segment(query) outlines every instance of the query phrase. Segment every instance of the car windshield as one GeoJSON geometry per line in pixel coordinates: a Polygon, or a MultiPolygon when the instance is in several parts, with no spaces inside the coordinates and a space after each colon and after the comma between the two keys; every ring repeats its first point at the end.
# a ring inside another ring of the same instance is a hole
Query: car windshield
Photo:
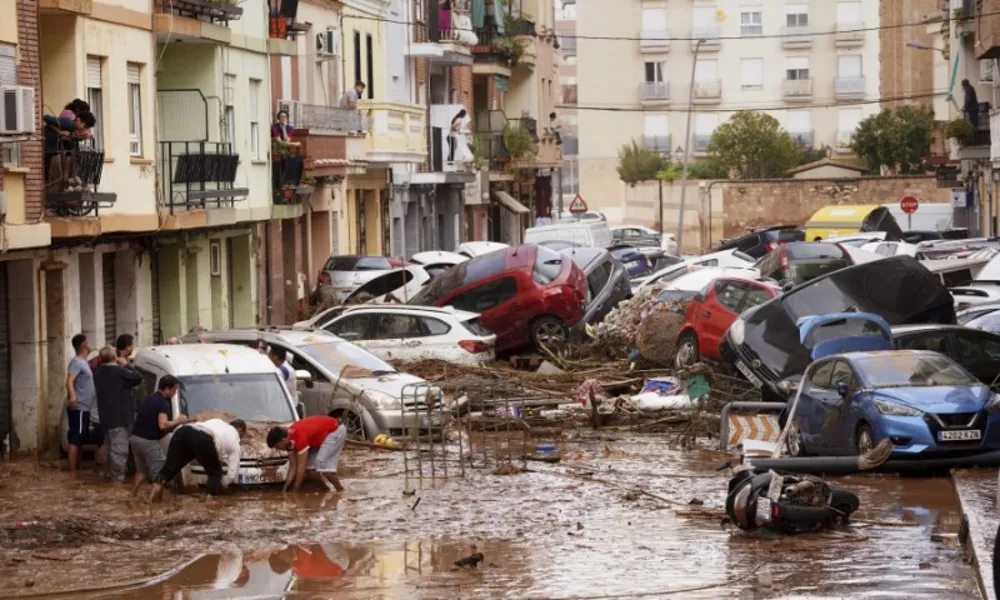
{"type": "Polygon", "coordinates": [[[562,262],[563,258],[561,254],[543,246],[538,246],[533,271],[533,277],[536,282],[540,284],[549,284],[557,278],[562,269],[562,262]]]}
{"type": "Polygon", "coordinates": [[[878,324],[868,319],[853,318],[855,319],[837,319],[812,328],[804,342],[807,347],[814,347],[821,342],[844,337],[876,337],[885,339],[885,334],[878,324]]]}
{"type": "Polygon", "coordinates": [[[971,328],[994,333],[1000,333],[1000,313],[993,311],[974,319],[968,321],[967,326],[971,328]]]}
{"type": "Polygon", "coordinates": [[[248,421],[287,422],[295,420],[295,415],[288,402],[285,392],[280,383],[277,372],[270,373],[212,375],[180,377],[180,397],[182,410],[191,417],[206,412],[218,412],[248,421]]]}
{"type": "Polygon", "coordinates": [[[816,259],[839,258],[845,258],[845,251],[836,245],[827,243],[793,243],[786,246],[787,255],[789,259],[816,259]]]}
{"type": "Polygon", "coordinates": [[[362,378],[397,373],[395,368],[361,348],[348,342],[327,342],[301,346],[298,348],[337,377],[342,377],[347,379],[362,378]]]}
{"type": "Polygon", "coordinates": [[[828,273],[844,268],[852,264],[846,259],[811,259],[809,260],[792,262],[789,267],[789,279],[797,284],[801,284],[810,281],[828,273]]]}
{"type": "Polygon", "coordinates": [[[970,385],[980,383],[960,366],[944,356],[931,353],[892,352],[862,356],[854,360],[864,374],[869,386],[877,388],[896,387],[920,387],[970,385]]]}

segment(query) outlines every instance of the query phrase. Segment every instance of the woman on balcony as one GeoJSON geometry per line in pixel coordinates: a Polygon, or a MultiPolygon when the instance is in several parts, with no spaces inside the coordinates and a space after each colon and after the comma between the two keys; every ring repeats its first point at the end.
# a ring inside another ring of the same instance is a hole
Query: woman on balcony
{"type": "Polygon", "coordinates": [[[472,154],[468,147],[468,143],[465,137],[469,126],[469,120],[466,109],[461,109],[452,120],[448,136],[448,157],[447,162],[452,163],[457,162],[467,162],[471,160],[472,154]]]}
{"type": "Polygon", "coordinates": [[[452,4],[451,0],[443,0],[440,4],[440,8],[438,14],[438,22],[441,40],[448,40],[452,38],[451,32],[452,22],[452,4]]]}
{"type": "Polygon", "coordinates": [[[288,111],[281,110],[277,113],[275,122],[271,128],[271,137],[280,142],[288,144],[293,143],[291,137],[294,131],[294,127],[289,124],[289,120],[288,111]]]}

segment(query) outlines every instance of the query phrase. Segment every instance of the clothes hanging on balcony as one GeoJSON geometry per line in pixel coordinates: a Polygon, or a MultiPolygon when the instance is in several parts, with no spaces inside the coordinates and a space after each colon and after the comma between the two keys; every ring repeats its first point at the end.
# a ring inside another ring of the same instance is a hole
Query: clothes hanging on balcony
{"type": "Polygon", "coordinates": [[[505,15],[502,4],[498,0],[494,0],[493,5],[493,13],[495,17],[497,34],[505,34],[505,15]]]}
{"type": "Polygon", "coordinates": [[[472,17],[473,27],[478,29],[484,26],[486,12],[485,7],[485,0],[472,0],[472,17]]]}

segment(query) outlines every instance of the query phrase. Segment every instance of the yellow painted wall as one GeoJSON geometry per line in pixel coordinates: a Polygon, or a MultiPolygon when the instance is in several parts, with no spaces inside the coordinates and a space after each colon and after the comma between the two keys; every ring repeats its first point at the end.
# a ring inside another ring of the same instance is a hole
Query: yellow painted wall
{"type": "Polygon", "coordinates": [[[83,20],[72,16],[54,15],[43,15],[40,19],[40,47],[43,97],[42,95],[43,112],[51,114],[58,114],[66,104],[79,94],[84,85],[83,77],[86,61],[81,57],[82,51],[82,39],[76,35],[78,22],[83,20]]]}
{"type": "Polygon", "coordinates": [[[367,254],[372,255],[381,255],[383,252],[382,243],[382,223],[380,206],[378,196],[378,192],[374,190],[365,190],[365,214],[366,244],[367,254]]]}
{"type": "Polygon", "coordinates": [[[361,32],[361,78],[366,84],[371,85],[367,80],[366,35],[371,33],[373,40],[374,101],[385,97],[386,85],[385,61],[384,50],[385,46],[384,31],[381,21],[371,18],[379,16],[348,7],[343,8],[343,49],[345,70],[344,75],[345,89],[352,87],[355,79],[354,60],[354,32],[361,32]]]}
{"type": "Polygon", "coordinates": [[[17,8],[15,0],[0,0],[0,42],[17,45],[18,41],[17,8]]]}

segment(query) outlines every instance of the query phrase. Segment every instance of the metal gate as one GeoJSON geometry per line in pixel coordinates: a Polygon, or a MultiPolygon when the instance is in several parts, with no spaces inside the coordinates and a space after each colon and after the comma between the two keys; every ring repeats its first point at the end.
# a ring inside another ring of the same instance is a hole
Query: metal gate
{"type": "Polygon", "coordinates": [[[228,328],[235,328],[234,284],[233,263],[233,243],[232,238],[225,238],[225,267],[227,271],[226,286],[227,284],[228,320],[228,328]]]}
{"type": "Polygon", "coordinates": [[[114,267],[115,257],[115,252],[107,252],[102,255],[102,276],[104,295],[104,307],[105,328],[104,330],[105,340],[95,345],[100,346],[107,344],[114,345],[117,335],[116,315],[115,280],[115,271],[114,267]]]}
{"type": "MultiPolygon", "coordinates": [[[[11,377],[8,296],[7,262],[0,262],[0,455],[2,455],[2,448],[4,440],[10,432],[12,423],[11,377]]],[[[8,453],[16,449],[12,447],[7,449],[8,453]]]]}
{"type": "Polygon", "coordinates": [[[153,344],[158,345],[163,343],[163,336],[161,328],[160,289],[160,282],[158,251],[150,252],[151,285],[152,315],[152,328],[153,344]]]}

